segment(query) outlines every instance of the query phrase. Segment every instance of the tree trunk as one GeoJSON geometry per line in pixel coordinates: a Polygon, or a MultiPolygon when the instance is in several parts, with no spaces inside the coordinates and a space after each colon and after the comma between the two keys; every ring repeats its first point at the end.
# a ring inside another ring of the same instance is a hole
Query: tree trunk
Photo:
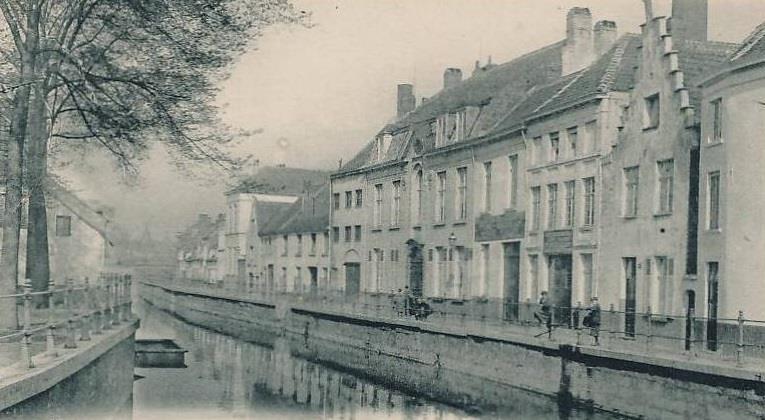
{"type": "MultiPolygon", "coordinates": [[[[17,89],[14,96],[14,106],[9,138],[7,144],[7,155],[5,162],[6,191],[3,224],[2,253],[0,260],[0,294],[15,294],[17,285],[20,229],[22,210],[22,183],[24,160],[24,145],[26,134],[30,92],[30,87],[27,81],[31,80],[32,69],[23,65],[22,74],[22,86],[17,89]]],[[[16,301],[12,299],[0,299],[0,327],[14,329],[18,327],[18,321],[16,309],[16,301]]]]}
{"type": "MultiPolygon", "coordinates": [[[[29,116],[29,132],[27,148],[27,179],[26,183],[29,194],[28,222],[26,256],[26,278],[30,279],[34,291],[44,291],[48,289],[50,274],[46,201],[45,196],[45,181],[47,174],[47,149],[48,131],[45,107],[45,87],[43,82],[37,82],[35,86],[31,102],[29,116]]],[[[38,304],[47,302],[47,299],[41,299],[38,304]]]]}

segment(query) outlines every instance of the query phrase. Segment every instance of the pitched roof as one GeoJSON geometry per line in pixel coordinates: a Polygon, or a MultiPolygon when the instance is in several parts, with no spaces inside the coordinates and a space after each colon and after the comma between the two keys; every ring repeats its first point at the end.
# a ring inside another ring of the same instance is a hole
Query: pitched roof
{"type": "MultiPolygon", "coordinates": [[[[678,40],[673,43],[678,52],[679,67],[683,72],[685,85],[689,88],[690,105],[699,110],[701,99],[701,91],[698,86],[714,69],[718,69],[722,66],[729,62],[729,57],[738,49],[738,44],[712,41],[678,40]]],[[[700,118],[700,113],[696,112],[696,118],[700,118]]],[[[761,52],[765,52],[765,47],[761,52]]],[[[761,60],[765,56],[760,56],[761,60]]]]}
{"type": "Polygon", "coordinates": [[[749,65],[762,60],[765,56],[765,22],[763,22],[742,42],[740,46],[733,51],[728,58],[729,64],[737,67],[749,65]]]}
{"type": "MultiPolygon", "coordinates": [[[[475,73],[469,78],[450,88],[442,90],[398,121],[387,125],[380,131],[388,131],[395,134],[384,161],[399,159],[404,155],[407,145],[414,141],[421,143],[425,151],[433,147],[433,138],[429,122],[440,115],[472,106],[482,108],[471,134],[473,138],[492,127],[498,119],[502,118],[510,105],[523,98],[529,89],[559,77],[561,73],[561,51],[565,43],[563,40],[523,55],[503,64],[491,66],[475,73]]],[[[365,144],[361,151],[341,167],[338,173],[355,170],[376,162],[369,162],[376,143],[373,139],[365,144]]]]}
{"type": "Polygon", "coordinates": [[[322,184],[329,173],[324,171],[299,168],[294,168],[282,166],[264,167],[260,169],[254,174],[243,178],[239,182],[235,187],[229,190],[228,194],[241,193],[254,193],[269,194],[292,195],[299,195],[313,186],[322,184]]]}
{"type": "Polygon", "coordinates": [[[45,188],[53,197],[57,201],[74,213],[84,222],[99,233],[110,243],[107,227],[110,221],[108,217],[103,212],[93,208],[88,204],[58,182],[49,177],[45,179],[45,188]]]}
{"type": "Polygon", "coordinates": [[[258,201],[254,206],[255,218],[258,223],[258,233],[260,234],[265,230],[272,229],[276,226],[288,216],[290,211],[295,203],[271,202],[258,201]]]}
{"type": "MultiPolygon", "coordinates": [[[[259,235],[263,236],[268,235],[300,233],[323,232],[329,227],[329,215],[330,199],[329,184],[327,183],[308,194],[300,198],[287,209],[260,228],[259,235]]],[[[257,203],[256,208],[262,204],[257,203]]]]}
{"type": "Polygon", "coordinates": [[[206,215],[200,215],[200,217],[191,225],[178,235],[178,240],[179,248],[185,253],[189,253],[196,257],[206,257],[201,255],[193,255],[197,249],[201,245],[207,245],[208,250],[217,250],[218,244],[218,234],[225,226],[225,219],[219,216],[217,219],[213,219],[206,215]]]}
{"type": "Polygon", "coordinates": [[[635,77],[635,67],[638,62],[640,55],[639,47],[641,43],[640,35],[626,34],[618,39],[610,50],[588,67],[578,72],[561,77],[549,84],[537,86],[526,95],[512,110],[507,116],[494,127],[494,132],[500,132],[522,126],[525,121],[536,116],[541,116],[560,111],[613,91],[627,91],[633,86],[635,77]]]}

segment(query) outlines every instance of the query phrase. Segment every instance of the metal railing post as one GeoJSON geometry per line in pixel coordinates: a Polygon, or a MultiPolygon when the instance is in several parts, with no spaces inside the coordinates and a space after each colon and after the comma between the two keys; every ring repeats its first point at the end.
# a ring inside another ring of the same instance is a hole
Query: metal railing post
{"type": "Polygon", "coordinates": [[[689,320],[688,324],[689,332],[688,337],[689,335],[689,343],[688,347],[689,347],[688,353],[689,359],[693,355],[693,351],[695,339],[695,311],[692,307],[689,311],[688,316],[689,320]]]}
{"type": "Polygon", "coordinates": [[[121,285],[121,279],[119,275],[114,275],[113,283],[114,285],[113,295],[114,295],[113,301],[112,318],[112,325],[119,325],[121,318],[121,313],[120,315],[121,307],[121,301],[120,297],[121,285]]]}
{"type": "Polygon", "coordinates": [[[48,327],[46,338],[46,352],[54,357],[58,355],[55,346],[55,332],[56,326],[51,322],[48,327]]]}
{"type": "Polygon", "coordinates": [[[31,288],[31,282],[28,278],[23,287],[23,330],[31,330],[31,307],[32,303],[31,288]]]}
{"type": "Polygon", "coordinates": [[[582,308],[582,304],[578,301],[576,305],[575,313],[572,317],[572,322],[576,332],[576,345],[579,346],[581,345],[581,322],[580,317],[582,308]]]}
{"type": "Polygon", "coordinates": [[[741,310],[738,312],[737,325],[738,334],[737,339],[737,344],[736,363],[737,367],[743,367],[744,347],[744,314],[741,310]]]}
{"type": "Polygon", "coordinates": [[[615,320],[617,315],[615,312],[615,307],[612,302],[609,306],[609,345],[613,345],[613,342],[616,335],[616,329],[617,329],[615,320]]]}
{"type": "Polygon", "coordinates": [[[108,276],[104,276],[104,302],[102,314],[102,329],[107,330],[111,329],[111,319],[112,315],[111,306],[111,287],[110,280],[108,276]]]}
{"type": "Polygon", "coordinates": [[[647,308],[647,323],[646,346],[646,352],[650,351],[651,346],[652,342],[652,309],[650,305],[647,308]]]}
{"type": "Polygon", "coordinates": [[[80,329],[80,341],[91,341],[90,333],[91,323],[90,314],[86,312],[81,318],[80,329]]]}
{"type": "Polygon", "coordinates": [[[26,364],[27,368],[33,368],[35,367],[34,363],[32,359],[31,350],[31,334],[28,330],[24,330],[21,345],[21,357],[22,361],[26,364]]]}
{"type": "Polygon", "coordinates": [[[74,319],[70,317],[66,322],[66,334],[65,339],[64,348],[71,349],[78,348],[75,340],[75,333],[73,323],[74,323],[74,319]]]}

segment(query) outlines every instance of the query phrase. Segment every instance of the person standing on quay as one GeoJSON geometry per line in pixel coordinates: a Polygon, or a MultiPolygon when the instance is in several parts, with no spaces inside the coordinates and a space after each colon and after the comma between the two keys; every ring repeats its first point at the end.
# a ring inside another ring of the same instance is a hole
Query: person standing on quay
{"type": "Polygon", "coordinates": [[[599,332],[601,324],[601,308],[598,301],[598,297],[592,297],[590,305],[587,309],[588,311],[583,320],[583,325],[590,329],[590,334],[593,338],[595,347],[599,345],[599,332]]]}

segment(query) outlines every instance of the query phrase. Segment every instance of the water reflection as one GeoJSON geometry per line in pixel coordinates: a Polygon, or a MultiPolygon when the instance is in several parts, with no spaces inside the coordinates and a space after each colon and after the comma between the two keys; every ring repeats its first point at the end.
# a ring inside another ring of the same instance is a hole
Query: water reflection
{"type": "Polygon", "coordinates": [[[143,322],[137,338],[172,338],[187,351],[187,369],[136,369],[137,374],[146,377],[137,381],[134,388],[134,419],[149,419],[298,418],[367,419],[381,418],[420,419],[445,419],[469,417],[467,413],[444,405],[427,401],[384,388],[348,374],[292,356],[287,341],[277,338],[273,348],[255,345],[190,325],[147,305],[142,305],[137,309],[143,322]]]}

